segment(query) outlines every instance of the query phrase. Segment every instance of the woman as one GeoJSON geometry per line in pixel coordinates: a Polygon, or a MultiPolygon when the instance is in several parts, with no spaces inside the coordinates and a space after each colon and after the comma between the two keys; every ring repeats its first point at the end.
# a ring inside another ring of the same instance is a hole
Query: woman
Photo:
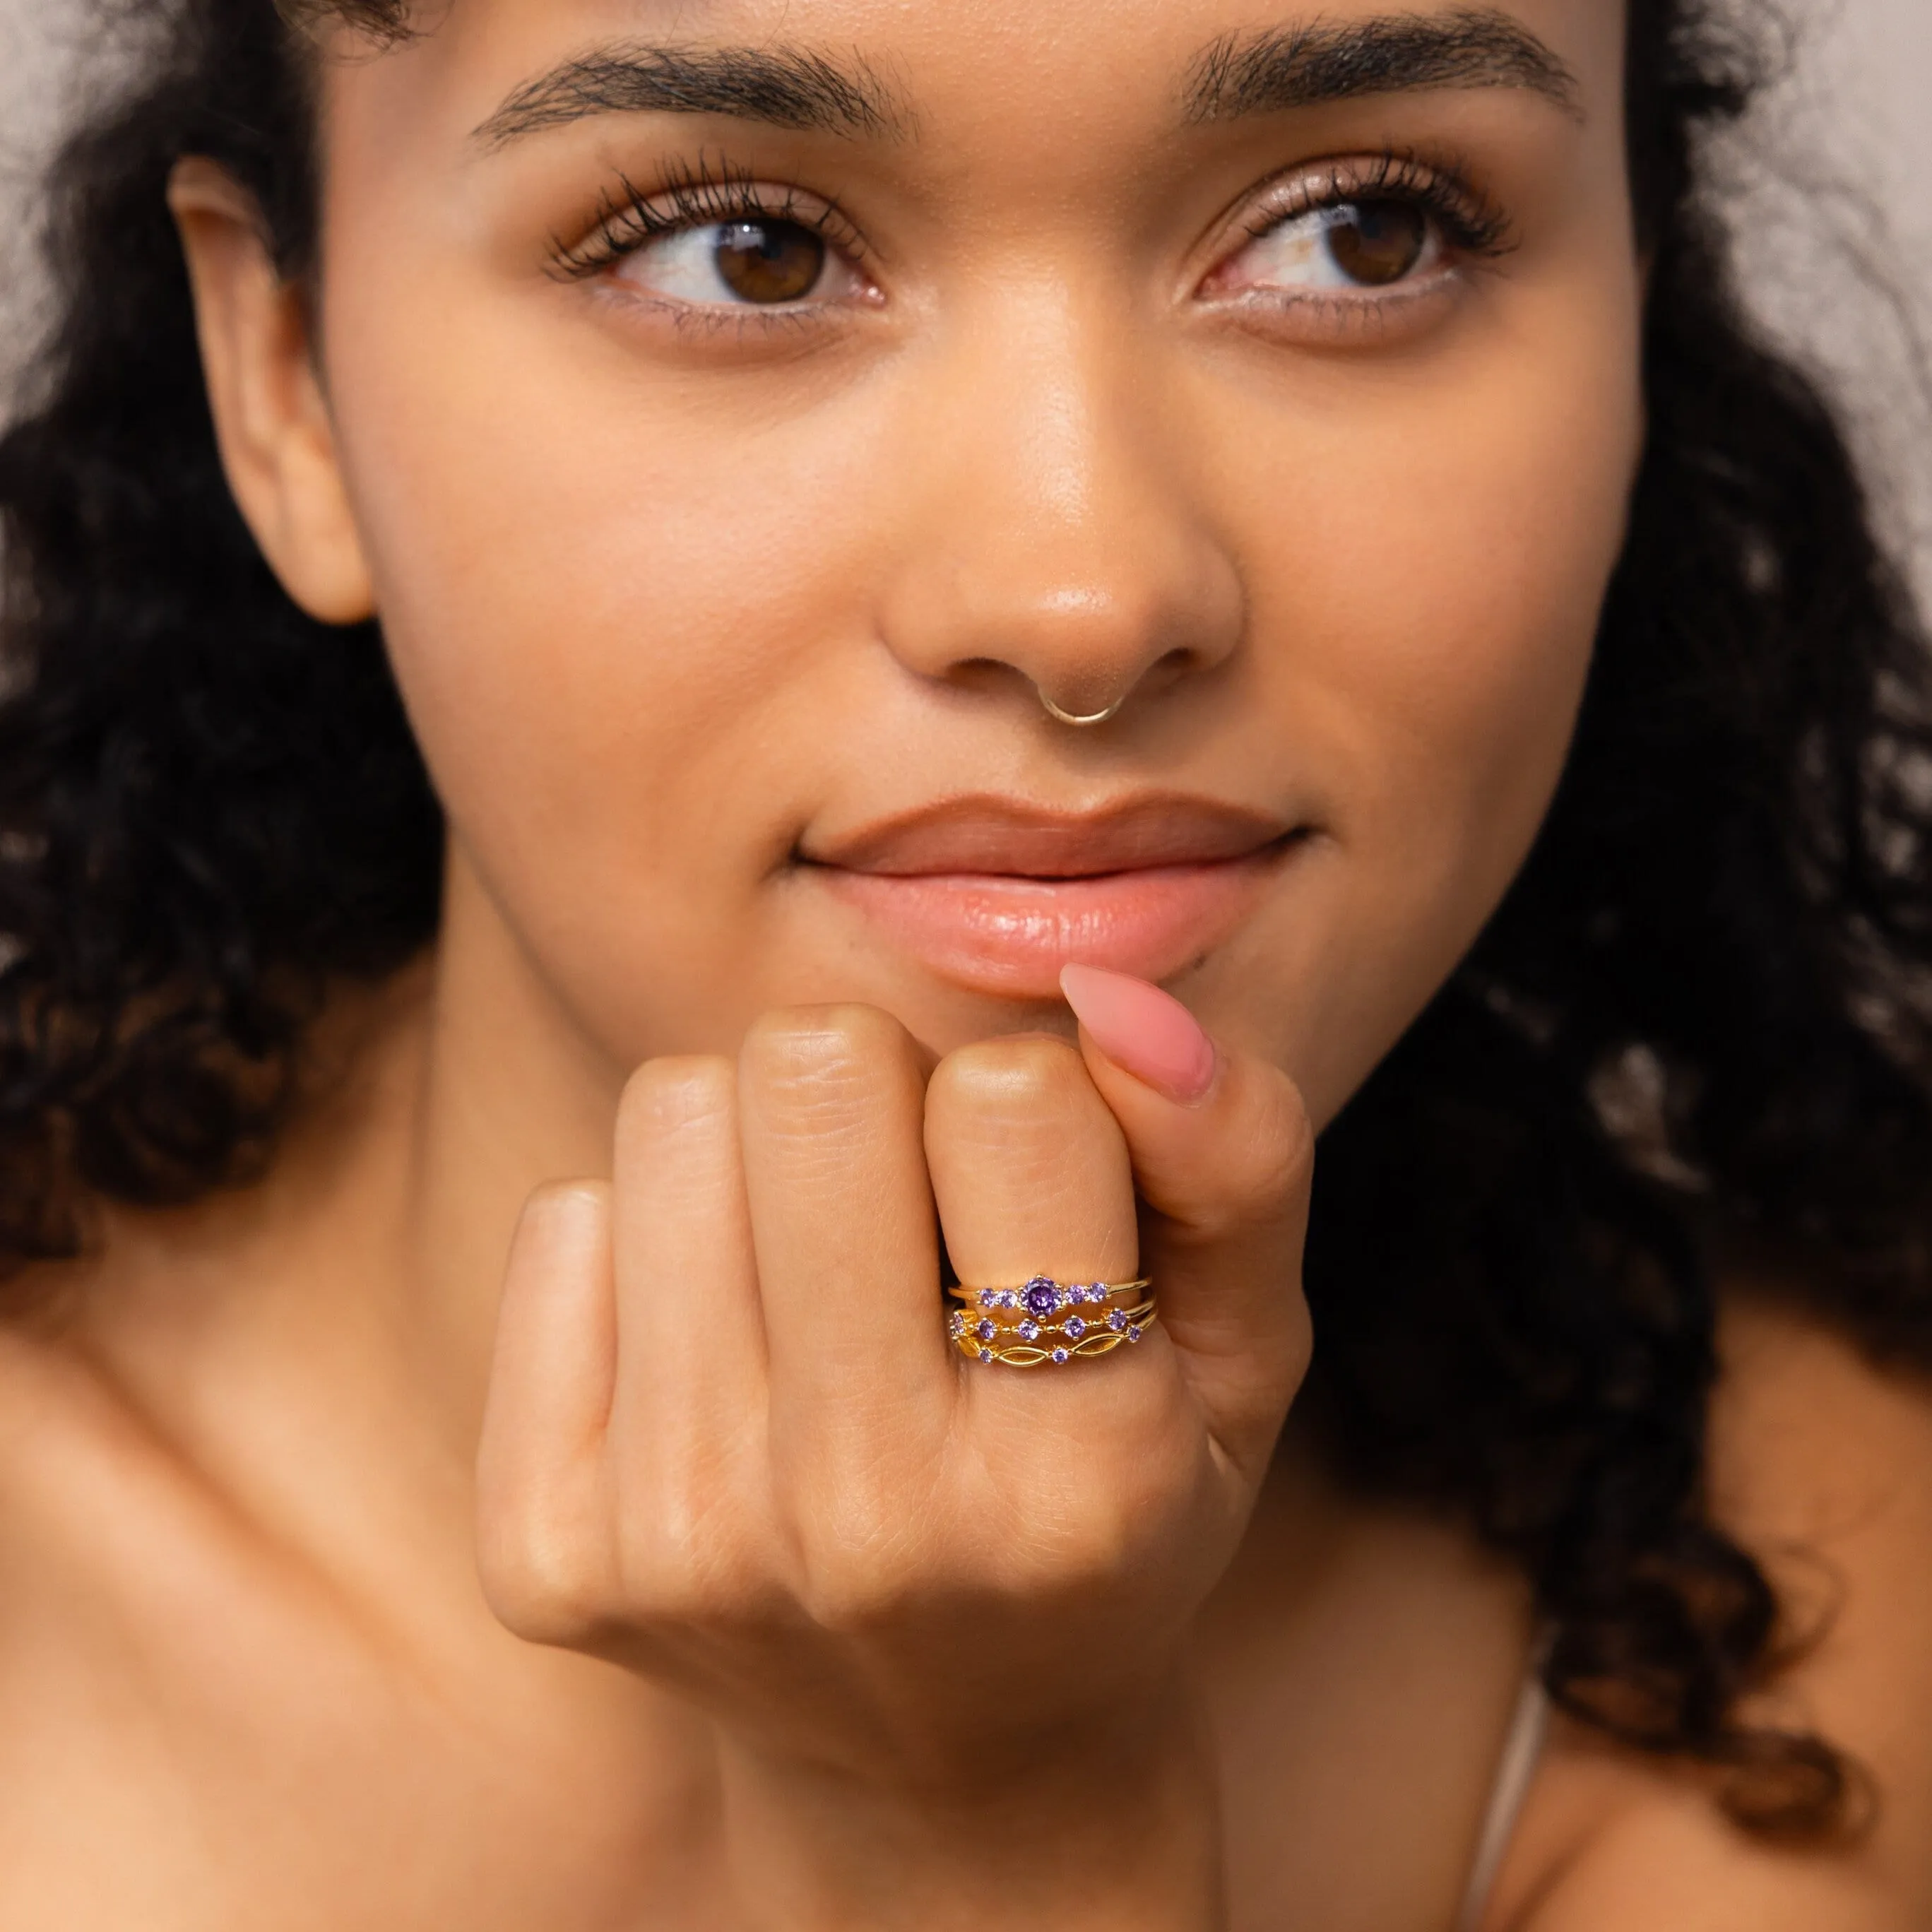
{"type": "Polygon", "coordinates": [[[0,721],[6,1024],[1,1920],[10,1928],[824,1926],[1905,1928],[1932,1914],[1932,1520],[1924,647],[1826,408],[1742,318],[1696,156],[1751,91],[1749,38],[1688,0],[1256,7],[1251,0],[728,0],[700,9],[496,0],[271,10],[266,0],[160,0],[116,14],[138,73],[56,171],[62,326],[1,460],[15,680],[0,721]]]}

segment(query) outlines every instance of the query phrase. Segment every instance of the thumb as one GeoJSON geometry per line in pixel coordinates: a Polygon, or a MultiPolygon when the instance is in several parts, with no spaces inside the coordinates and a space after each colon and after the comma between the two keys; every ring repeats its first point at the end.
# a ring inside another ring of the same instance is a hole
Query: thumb
{"type": "Polygon", "coordinates": [[[1123,1130],[1145,1214],[1144,1266],[1160,1300],[1162,1319],[1209,1408],[1243,1437],[1265,1427],[1268,1446],[1307,1366],[1312,1336],[1300,1279],[1315,1144],[1300,1092],[1282,1070],[1260,1058],[1220,1050],[1184,1005],[1156,986],[1124,975],[1076,964],[1064,970],[1061,988],[1080,1024],[1080,1047],[1090,1076],[1123,1130]]]}

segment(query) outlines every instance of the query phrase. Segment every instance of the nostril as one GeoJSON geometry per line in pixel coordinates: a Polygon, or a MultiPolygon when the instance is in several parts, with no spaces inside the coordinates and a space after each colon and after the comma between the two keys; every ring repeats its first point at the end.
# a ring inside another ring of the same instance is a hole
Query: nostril
{"type": "Polygon", "coordinates": [[[1189,646],[1176,646],[1162,654],[1142,676],[1138,689],[1148,694],[1155,694],[1187,678],[1212,668],[1218,654],[1189,646]]]}
{"type": "Polygon", "coordinates": [[[1210,671],[1238,652],[1245,629],[1244,598],[1231,562],[1225,557],[1169,556],[1170,546],[1151,537],[1127,556],[1113,556],[1084,573],[1066,569],[1065,558],[1044,560],[1016,546],[988,544],[971,568],[928,562],[898,578],[879,611],[877,634],[906,669],[961,696],[1023,698],[1059,725],[1101,726],[1140,700],[1210,671]]]}
{"type": "Polygon", "coordinates": [[[1112,722],[1132,703],[1150,698],[1208,665],[1204,656],[1184,646],[1167,650],[1150,666],[1135,674],[1130,681],[1107,692],[1090,684],[1081,693],[1050,692],[1046,684],[1035,680],[1035,689],[1042,708],[1056,723],[1077,728],[1096,728],[1112,722]]]}

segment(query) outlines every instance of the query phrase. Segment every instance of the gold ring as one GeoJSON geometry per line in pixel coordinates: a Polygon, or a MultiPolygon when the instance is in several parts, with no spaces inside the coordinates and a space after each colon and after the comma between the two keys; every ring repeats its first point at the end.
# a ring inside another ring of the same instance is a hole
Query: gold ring
{"type": "Polygon", "coordinates": [[[947,1289],[948,1294],[970,1305],[986,1310],[1024,1310],[1041,1319],[1048,1318],[1064,1306],[1104,1304],[1109,1298],[1144,1293],[1152,1285],[1146,1277],[1112,1284],[1102,1282],[1063,1283],[1045,1275],[1036,1275],[1017,1287],[982,1287],[962,1284],[947,1289]]]}
{"type": "Polygon", "coordinates": [[[1157,1304],[1150,1298],[1131,1310],[1114,1310],[1094,1322],[1073,1315],[1049,1330],[1028,1319],[1014,1327],[1001,1326],[986,1318],[976,1324],[959,1310],[948,1317],[948,1332],[955,1346],[964,1357],[982,1364],[1029,1368],[1042,1366],[1065,1366],[1076,1359],[1091,1359],[1109,1354],[1121,1347],[1138,1343],[1158,1317],[1157,1304]]]}
{"type": "Polygon", "coordinates": [[[1049,1364],[1062,1366],[1075,1358],[1100,1356],[1140,1340],[1147,1324],[1157,1318],[1157,1306],[1145,1277],[1125,1282],[1063,1283],[1046,1276],[1036,1276],[1017,1288],[956,1286],[947,1292],[968,1306],[948,1313],[946,1332],[963,1354],[979,1362],[1026,1367],[1049,1364]]]}

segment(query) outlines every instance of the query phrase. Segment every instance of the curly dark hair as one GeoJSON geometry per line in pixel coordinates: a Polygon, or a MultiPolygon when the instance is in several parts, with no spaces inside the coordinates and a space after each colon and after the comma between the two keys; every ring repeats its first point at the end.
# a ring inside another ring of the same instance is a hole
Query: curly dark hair
{"type": "MultiPolygon", "coordinates": [[[[1309,1406],[1353,1480],[1458,1514],[1525,1568],[1553,1634],[1546,1680],[1559,1706],[1639,1750],[1706,1766],[1730,1814],[1760,1834],[1817,1838],[1854,1824],[1859,1774],[1826,1741],[1744,1726],[1738,1700],[1787,1658],[1794,1638],[1766,1574],[1710,1518],[1703,1480],[1719,1270],[1742,1241],[1785,1257],[1798,1294],[1882,1362],[1932,1364],[1928,985],[1932,983],[1932,659],[1904,584],[1876,541],[1855,465],[1826,400],[1747,319],[1703,158],[1709,133],[1740,116],[1766,76],[1765,36],[1703,0],[1628,0],[1628,160],[1650,284],[1643,362],[1649,438],[1572,760],[1537,850],[1472,955],[1325,1136],[1308,1268],[1319,1340],[1309,1406]]],[[[281,8],[262,0],[120,0],[120,20],[154,36],[136,85],[68,142],[53,170],[49,244],[59,322],[0,460],[6,574],[0,768],[0,1258],[13,1274],[80,1251],[93,1200],[173,1204],[258,1176],[303,1091],[304,1040],[331,988],[393,974],[434,939],[443,824],[373,626],[331,630],[296,610],[256,551],[224,482],[201,380],[190,294],[163,187],[178,157],[212,156],[257,199],[282,273],[298,284],[314,271],[317,203],[308,15],[335,14],[378,34],[409,31],[404,0],[281,8]]]]}

